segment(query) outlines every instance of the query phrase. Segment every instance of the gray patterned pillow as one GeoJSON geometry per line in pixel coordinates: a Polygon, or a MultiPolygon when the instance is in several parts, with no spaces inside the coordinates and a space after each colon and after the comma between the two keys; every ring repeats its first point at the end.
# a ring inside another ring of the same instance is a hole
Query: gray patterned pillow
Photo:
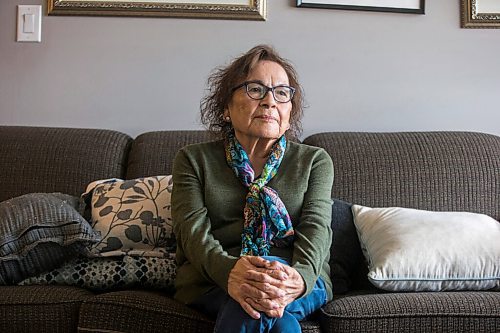
{"type": "Polygon", "coordinates": [[[154,257],[139,257],[125,256],[123,257],[111,257],[81,258],[75,259],[54,270],[21,281],[18,285],[69,285],[81,287],[96,291],[105,291],[137,287],[149,289],[159,289],[170,292],[173,291],[174,282],[176,271],[175,259],[171,256],[162,258],[154,257]]]}
{"type": "Polygon", "coordinates": [[[75,209],[78,199],[74,197],[62,194],[32,193],[1,202],[0,207],[0,284],[13,284],[26,278],[57,267],[68,259],[84,252],[89,245],[98,241],[99,237],[92,229],[89,223],[75,209]]]}
{"type": "Polygon", "coordinates": [[[172,228],[170,208],[171,204],[172,176],[157,176],[130,180],[123,180],[115,179],[96,181],[88,185],[87,190],[83,195],[85,201],[90,203],[91,213],[91,223],[94,230],[101,234],[102,240],[92,247],[91,252],[93,256],[121,256],[125,255],[159,257],[167,256],[175,251],[175,240],[172,228]]]}

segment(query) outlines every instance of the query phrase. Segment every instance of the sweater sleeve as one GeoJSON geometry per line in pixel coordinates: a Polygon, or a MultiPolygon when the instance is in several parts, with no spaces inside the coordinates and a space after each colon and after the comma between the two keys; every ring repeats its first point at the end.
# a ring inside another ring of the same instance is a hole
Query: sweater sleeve
{"type": "Polygon", "coordinates": [[[211,233],[211,222],[205,205],[203,184],[199,169],[185,151],[181,149],[174,160],[173,173],[172,212],[173,227],[178,247],[177,254],[178,265],[188,260],[204,278],[212,281],[227,292],[228,277],[238,258],[229,255],[211,233]]]}
{"type": "Polygon", "coordinates": [[[303,296],[308,295],[312,290],[320,274],[325,261],[329,255],[332,237],[331,222],[331,192],[333,181],[333,164],[329,155],[323,150],[319,150],[313,161],[308,181],[307,190],[305,194],[300,221],[294,228],[295,232],[295,237],[292,262],[292,265],[301,275],[305,283],[306,290],[303,296]]]}

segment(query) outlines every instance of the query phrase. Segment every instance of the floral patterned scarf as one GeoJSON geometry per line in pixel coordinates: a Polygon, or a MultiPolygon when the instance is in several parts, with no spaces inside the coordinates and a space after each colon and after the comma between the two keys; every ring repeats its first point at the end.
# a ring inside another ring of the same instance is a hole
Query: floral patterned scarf
{"type": "Polygon", "coordinates": [[[294,232],[291,220],[285,206],[274,189],[266,186],[276,173],[283,158],[287,142],[284,135],[273,145],[270,155],[259,178],[255,179],[255,175],[247,154],[235,137],[234,132],[230,132],[226,137],[225,146],[227,164],[234,172],[237,177],[249,191],[246,197],[246,204],[244,208],[244,226],[242,234],[242,246],[241,255],[252,255],[261,256],[269,254],[271,246],[284,247],[292,242],[294,232]]]}

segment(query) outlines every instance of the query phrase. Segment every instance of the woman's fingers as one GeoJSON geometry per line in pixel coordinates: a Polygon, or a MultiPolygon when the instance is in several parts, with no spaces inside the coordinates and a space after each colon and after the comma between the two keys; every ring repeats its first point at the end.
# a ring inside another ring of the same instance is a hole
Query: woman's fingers
{"type": "Polygon", "coordinates": [[[228,280],[228,294],[239,303],[247,314],[255,319],[260,319],[260,311],[272,317],[281,317],[286,306],[292,301],[302,295],[305,289],[305,285],[301,276],[295,269],[275,261],[271,262],[259,257],[244,256],[239,259],[231,271],[228,280]],[[273,302],[278,303],[278,309],[273,308],[276,306],[273,302]]]}
{"type": "Polygon", "coordinates": [[[285,284],[283,283],[288,277],[288,275],[279,264],[267,262],[266,267],[258,267],[253,264],[262,264],[267,260],[257,257],[245,257],[255,268],[245,271],[244,282],[240,287],[242,292],[248,296],[257,299],[265,299],[282,298],[285,294],[285,284]]]}
{"type": "Polygon", "coordinates": [[[258,311],[265,312],[279,308],[279,304],[276,302],[269,299],[256,299],[249,297],[245,299],[247,303],[249,303],[252,307],[253,308],[258,311]]]}
{"type": "Polygon", "coordinates": [[[251,282],[253,283],[245,283],[241,285],[241,291],[246,295],[255,299],[268,299],[281,298],[285,296],[285,292],[279,288],[267,283],[251,282]]]}
{"type": "Polygon", "coordinates": [[[243,302],[239,302],[242,307],[247,314],[254,319],[260,319],[260,313],[246,300],[241,301],[243,302]]]}
{"type": "Polygon", "coordinates": [[[266,283],[276,284],[280,283],[274,280],[284,281],[288,278],[288,274],[285,272],[278,269],[271,269],[267,268],[265,269],[259,268],[259,269],[247,271],[246,276],[248,279],[259,282],[266,283]]]}
{"type": "Polygon", "coordinates": [[[228,293],[234,300],[238,302],[244,311],[250,316],[255,319],[260,319],[260,313],[255,309],[247,302],[245,300],[247,297],[241,289],[241,285],[244,284],[246,279],[244,277],[247,269],[245,260],[239,259],[236,264],[231,271],[229,275],[228,282],[228,293]]]}
{"type": "Polygon", "coordinates": [[[286,271],[286,267],[290,267],[289,266],[282,263],[278,261],[273,261],[268,263],[270,264],[267,266],[265,266],[269,269],[276,270],[286,271]]]}
{"type": "Polygon", "coordinates": [[[245,258],[249,263],[257,268],[262,268],[270,270],[276,270],[285,271],[287,265],[286,265],[278,261],[270,261],[258,256],[245,256],[242,258],[245,258]]]}
{"type": "Polygon", "coordinates": [[[250,263],[256,267],[260,267],[264,268],[270,265],[271,263],[267,260],[261,257],[257,256],[246,256],[242,258],[245,258],[250,263]]]}
{"type": "Polygon", "coordinates": [[[247,298],[246,301],[255,309],[259,311],[264,313],[270,317],[282,317],[284,310],[284,306],[282,306],[276,302],[269,300],[255,299],[251,298],[247,298]]]}

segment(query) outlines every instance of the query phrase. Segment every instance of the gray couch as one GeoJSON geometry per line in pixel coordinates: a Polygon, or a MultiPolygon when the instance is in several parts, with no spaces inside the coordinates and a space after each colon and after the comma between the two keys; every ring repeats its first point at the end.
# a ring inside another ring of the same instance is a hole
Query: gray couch
{"type": "MultiPolygon", "coordinates": [[[[323,147],[332,157],[336,169],[332,197],[346,202],[375,207],[398,206],[424,209],[479,212],[500,220],[500,137],[485,134],[466,132],[354,133],[331,133],[308,136],[303,143],[323,147]]],[[[61,192],[77,196],[83,192],[87,184],[94,180],[114,177],[127,179],[171,173],[171,164],[177,150],[187,144],[212,139],[205,131],[165,131],[145,133],[134,139],[125,134],[109,130],[0,126],[0,201],[31,192],[61,192]]],[[[335,298],[302,327],[304,332],[500,332],[500,291],[394,293],[378,291],[368,283],[366,276],[367,269],[352,225],[340,225],[333,222],[335,231],[332,248],[332,277],[335,287],[335,298]],[[348,260],[336,257],[347,250],[348,260]]],[[[135,289],[98,293],[76,287],[60,286],[0,286],[0,332],[210,332],[214,326],[211,319],[175,301],[167,294],[157,291],[135,289]]]]}

